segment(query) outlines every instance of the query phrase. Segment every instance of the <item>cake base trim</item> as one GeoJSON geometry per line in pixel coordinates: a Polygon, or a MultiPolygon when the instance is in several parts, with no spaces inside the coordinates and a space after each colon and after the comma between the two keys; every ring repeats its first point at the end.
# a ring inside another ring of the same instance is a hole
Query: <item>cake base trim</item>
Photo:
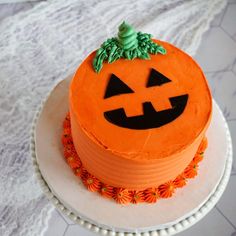
{"type": "Polygon", "coordinates": [[[76,176],[80,177],[85,187],[90,191],[94,192],[98,192],[101,196],[113,199],[120,204],[128,204],[130,203],[135,204],[144,202],[149,203],[155,203],[161,198],[168,198],[172,197],[176,189],[184,187],[187,183],[188,179],[196,177],[198,172],[199,164],[203,159],[204,155],[204,152],[207,147],[207,141],[206,137],[204,137],[195,155],[189,165],[185,168],[183,172],[174,179],[160,185],[151,188],[147,188],[143,190],[129,190],[124,188],[114,187],[102,182],[94,176],[89,173],[83,166],[81,161],[74,147],[71,133],[70,118],[69,112],[63,123],[63,132],[61,140],[63,145],[63,150],[65,159],[72,170],[76,176]]]}

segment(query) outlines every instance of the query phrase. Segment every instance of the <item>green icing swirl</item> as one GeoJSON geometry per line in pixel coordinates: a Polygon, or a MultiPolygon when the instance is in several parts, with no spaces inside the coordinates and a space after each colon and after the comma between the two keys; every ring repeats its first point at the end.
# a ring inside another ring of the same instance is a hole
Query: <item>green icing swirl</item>
{"type": "Polygon", "coordinates": [[[138,45],[137,34],[132,27],[124,22],[119,26],[118,40],[121,47],[122,48],[126,51],[128,50],[132,50],[136,48],[137,48],[138,45]]]}
{"type": "Polygon", "coordinates": [[[125,58],[126,59],[131,60],[135,58],[146,59],[150,59],[149,54],[166,54],[166,50],[162,46],[155,43],[151,40],[151,35],[146,33],[136,32],[133,27],[123,22],[119,27],[118,38],[111,38],[106,40],[97,51],[95,57],[93,61],[93,66],[94,70],[98,73],[101,71],[104,61],[111,63],[121,58],[125,58]]]}

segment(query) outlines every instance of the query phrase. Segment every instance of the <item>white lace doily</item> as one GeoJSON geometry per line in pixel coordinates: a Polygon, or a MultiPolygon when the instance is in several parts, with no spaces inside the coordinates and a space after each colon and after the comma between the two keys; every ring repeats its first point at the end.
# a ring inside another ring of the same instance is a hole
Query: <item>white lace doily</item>
{"type": "Polygon", "coordinates": [[[106,38],[114,35],[119,24],[124,20],[132,24],[140,31],[152,33],[154,37],[171,42],[192,55],[196,52],[203,33],[208,29],[210,22],[216,14],[222,10],[226,4],[226,0],[214,0],[208,1],[202,0],[194,1],[172,0],[160,1],[144,0],[140,1],[132,0],[106,0],[102,1],[94,0],[70,0],[58,1],[44,1],[31,10],[19,14],[13,17],[3,20],[0,24],[0,161],[0,235],[6,236],[11,235],[40,235],[45,231],[52,207],[43,196],[38,184],[33,176],[33,168],[31,162],[29,149],[30,141],[30,129],[34,114],[40,102],[56,83],[71,74],[87,54],[99,46],[106,38]]]}

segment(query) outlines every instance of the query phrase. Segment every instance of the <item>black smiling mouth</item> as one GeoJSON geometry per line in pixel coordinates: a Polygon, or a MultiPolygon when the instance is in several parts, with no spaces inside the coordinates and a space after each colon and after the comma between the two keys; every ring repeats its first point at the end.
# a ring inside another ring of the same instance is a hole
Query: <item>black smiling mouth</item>
{"type": "Polygon", "coordinates": [[[125,128],[141,130],[153,128],[157,128],[169,123],[174,120],[182,114],[186,106],[188,99],[188,94],[184,94],[186,95],[182,95],[169,98],[169,100],[172,106],[172,108],[160,111],[156,111],[151,102],[144,102],[143,105],[143,115],[128,117],[126,115],[124,108],[120,108],[104,112],[104,116],[107,121],[121,127],[125,128]]]}

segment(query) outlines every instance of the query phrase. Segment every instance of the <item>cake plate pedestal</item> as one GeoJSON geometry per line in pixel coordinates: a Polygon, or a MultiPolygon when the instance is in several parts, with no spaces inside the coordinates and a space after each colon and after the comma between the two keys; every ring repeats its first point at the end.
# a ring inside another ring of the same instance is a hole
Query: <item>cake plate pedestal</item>
{"type": "Polygon", "coordinates": [[[57,208],[78,224],[94,232],[104,235],[117,235],[121,236],[128,235],[150,235],[154,236],[163,235],[173,235],[190,227],[196,223],[206,215],[215,205],[223,193],[229,180],[232,164],[232,142],[227,124],[220,109],[217,104],[213,101],[213,112],[212,121],[206,135],[207,135],[209,146],[205,152],[204,159],[200,164],[198,175],[193,179],[189,180],[186,186],[177,190],[174,196],[168,199],[160,199],[156,204],[149,204],[145,203],[135,205],[131,204],[127,206],[120,205],[111,200],[103,198],[99,194],[87,191],[78,177],[74,175],[70,168],[65,161],[63,155],[63,148],[61,143],[62,123],[68,111],[68,98],[69,84],[71,76],[58,84],[41,105],[36,115],[32,131],[31,140],[31,152],[36,175],[44,193],[55,206],[57,208]]]}

